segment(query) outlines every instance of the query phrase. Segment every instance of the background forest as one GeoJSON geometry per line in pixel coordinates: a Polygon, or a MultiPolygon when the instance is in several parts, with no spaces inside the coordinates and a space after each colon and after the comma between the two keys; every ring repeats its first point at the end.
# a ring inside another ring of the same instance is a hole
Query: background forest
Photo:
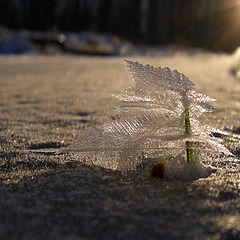
{"type": "Polygon", "coordinates": [[[23,0],[0,0],[0,25],[12,29],[25,29],[47,31],[64,31],[73,32],[90,31],[100,33],[113,34],[135,43],[160,45],[161,44],[178,44],[214,50],[233,51],[240,43],[240,0],[135,0],[45,0],[41,1],[23,0]]]}

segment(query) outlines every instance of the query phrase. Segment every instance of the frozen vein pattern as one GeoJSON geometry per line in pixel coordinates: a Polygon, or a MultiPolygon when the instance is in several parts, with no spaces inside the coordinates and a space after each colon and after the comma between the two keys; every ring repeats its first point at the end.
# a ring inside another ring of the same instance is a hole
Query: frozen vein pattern
{"type": "Polygon", "coordinates": [[[134,82],[133,86],[125,90],[123,94],[114,95],[122,103],[117,109],[117,113],[113,120],[109,120],[102,125],[89,128],[83,136],[75,143],[70,147],[72,152],[75,152],[81,160],[88,164],[93,164],[112,169],[116,169],[125,172],[153,165],[160,160],[166,160],[166,170],[168,175],[177,176],[192,170],[194,165],[200,176],[204,175],[204,169],[211,164],[212,156],[225,155],[232,155],[221,143],[221,140],[213,137],[211,133],[212,129],[207,126],[203,126],[198,119],[204,114],[214,111],[214,107],[209,104],[214,99],[195,91],[195,84],[184,75],[176,70],[171,70],[167,67],[155,67],[126,60],[126,66],[134,82]]]}

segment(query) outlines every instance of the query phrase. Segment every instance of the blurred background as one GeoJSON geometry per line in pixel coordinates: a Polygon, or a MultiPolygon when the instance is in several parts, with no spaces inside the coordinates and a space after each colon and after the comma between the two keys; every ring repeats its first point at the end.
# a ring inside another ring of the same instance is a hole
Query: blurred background
{"type": "Polygon", "coordinates": [[[105,55],[159,55],[169,53],[174,49],[196,48],[214,51],[232,52],[240,43],[240,0],[43,0],[39,1],[29,0],[0,0],[0,54],[23,54],[27,53],[36,54],[42,53],[49,54],[61,54],[65,53],[76,54],[105,55]]]}

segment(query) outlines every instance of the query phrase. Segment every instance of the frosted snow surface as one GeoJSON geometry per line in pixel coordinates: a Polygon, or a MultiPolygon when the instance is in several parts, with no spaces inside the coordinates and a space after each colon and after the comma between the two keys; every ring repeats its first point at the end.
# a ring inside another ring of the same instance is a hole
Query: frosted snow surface
{"type": "Polygon", "coordinates": [[[212,162],[220,157],[233,155],[221,144],[221,139],[215,138],[211,135],[212,130],[210,127],[202,125],[198,119],[201,115],[212,112],[215,108],[208,103],[215,100],[214,99],[195,91],[195,84],[184,75],[176,70],[172,70],[167,67],[155,67],[126,60],[126,66],[134,82],[133,86],[125,90],[123,94],[114,95],[123,103],[118,109],[118,113],[113,120],[109,120],[102,125],[90,127],[81,138],[70,147],[70,152],[74,153],[83,163],[98,165],[103,167],[126,172],[149,167],[161,160],[166,160],[166,175],[171,178],[195,178],[207,176],[212,170],[210,167],[212,162]],[[191,141],[195,162],[192,166],[187,163],[186,144],[187,141],[191,141]],[[186,134],[185,127],[185,109],[189,107],[191,130],[191,134],[186,134]]]}

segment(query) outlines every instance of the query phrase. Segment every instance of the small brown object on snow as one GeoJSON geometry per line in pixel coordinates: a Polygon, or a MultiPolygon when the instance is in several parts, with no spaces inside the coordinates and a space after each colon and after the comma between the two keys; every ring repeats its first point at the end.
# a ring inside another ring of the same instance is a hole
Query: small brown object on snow
{"type": "Polygon", "coordinates": [[[151,168],[150,167],[149,171],[153,177],[158,177],[163,178],[164,176],[164,172],[166,164],[166,161],[162,160],[164,161],[161,161],[156,164],[151,168]]]}

